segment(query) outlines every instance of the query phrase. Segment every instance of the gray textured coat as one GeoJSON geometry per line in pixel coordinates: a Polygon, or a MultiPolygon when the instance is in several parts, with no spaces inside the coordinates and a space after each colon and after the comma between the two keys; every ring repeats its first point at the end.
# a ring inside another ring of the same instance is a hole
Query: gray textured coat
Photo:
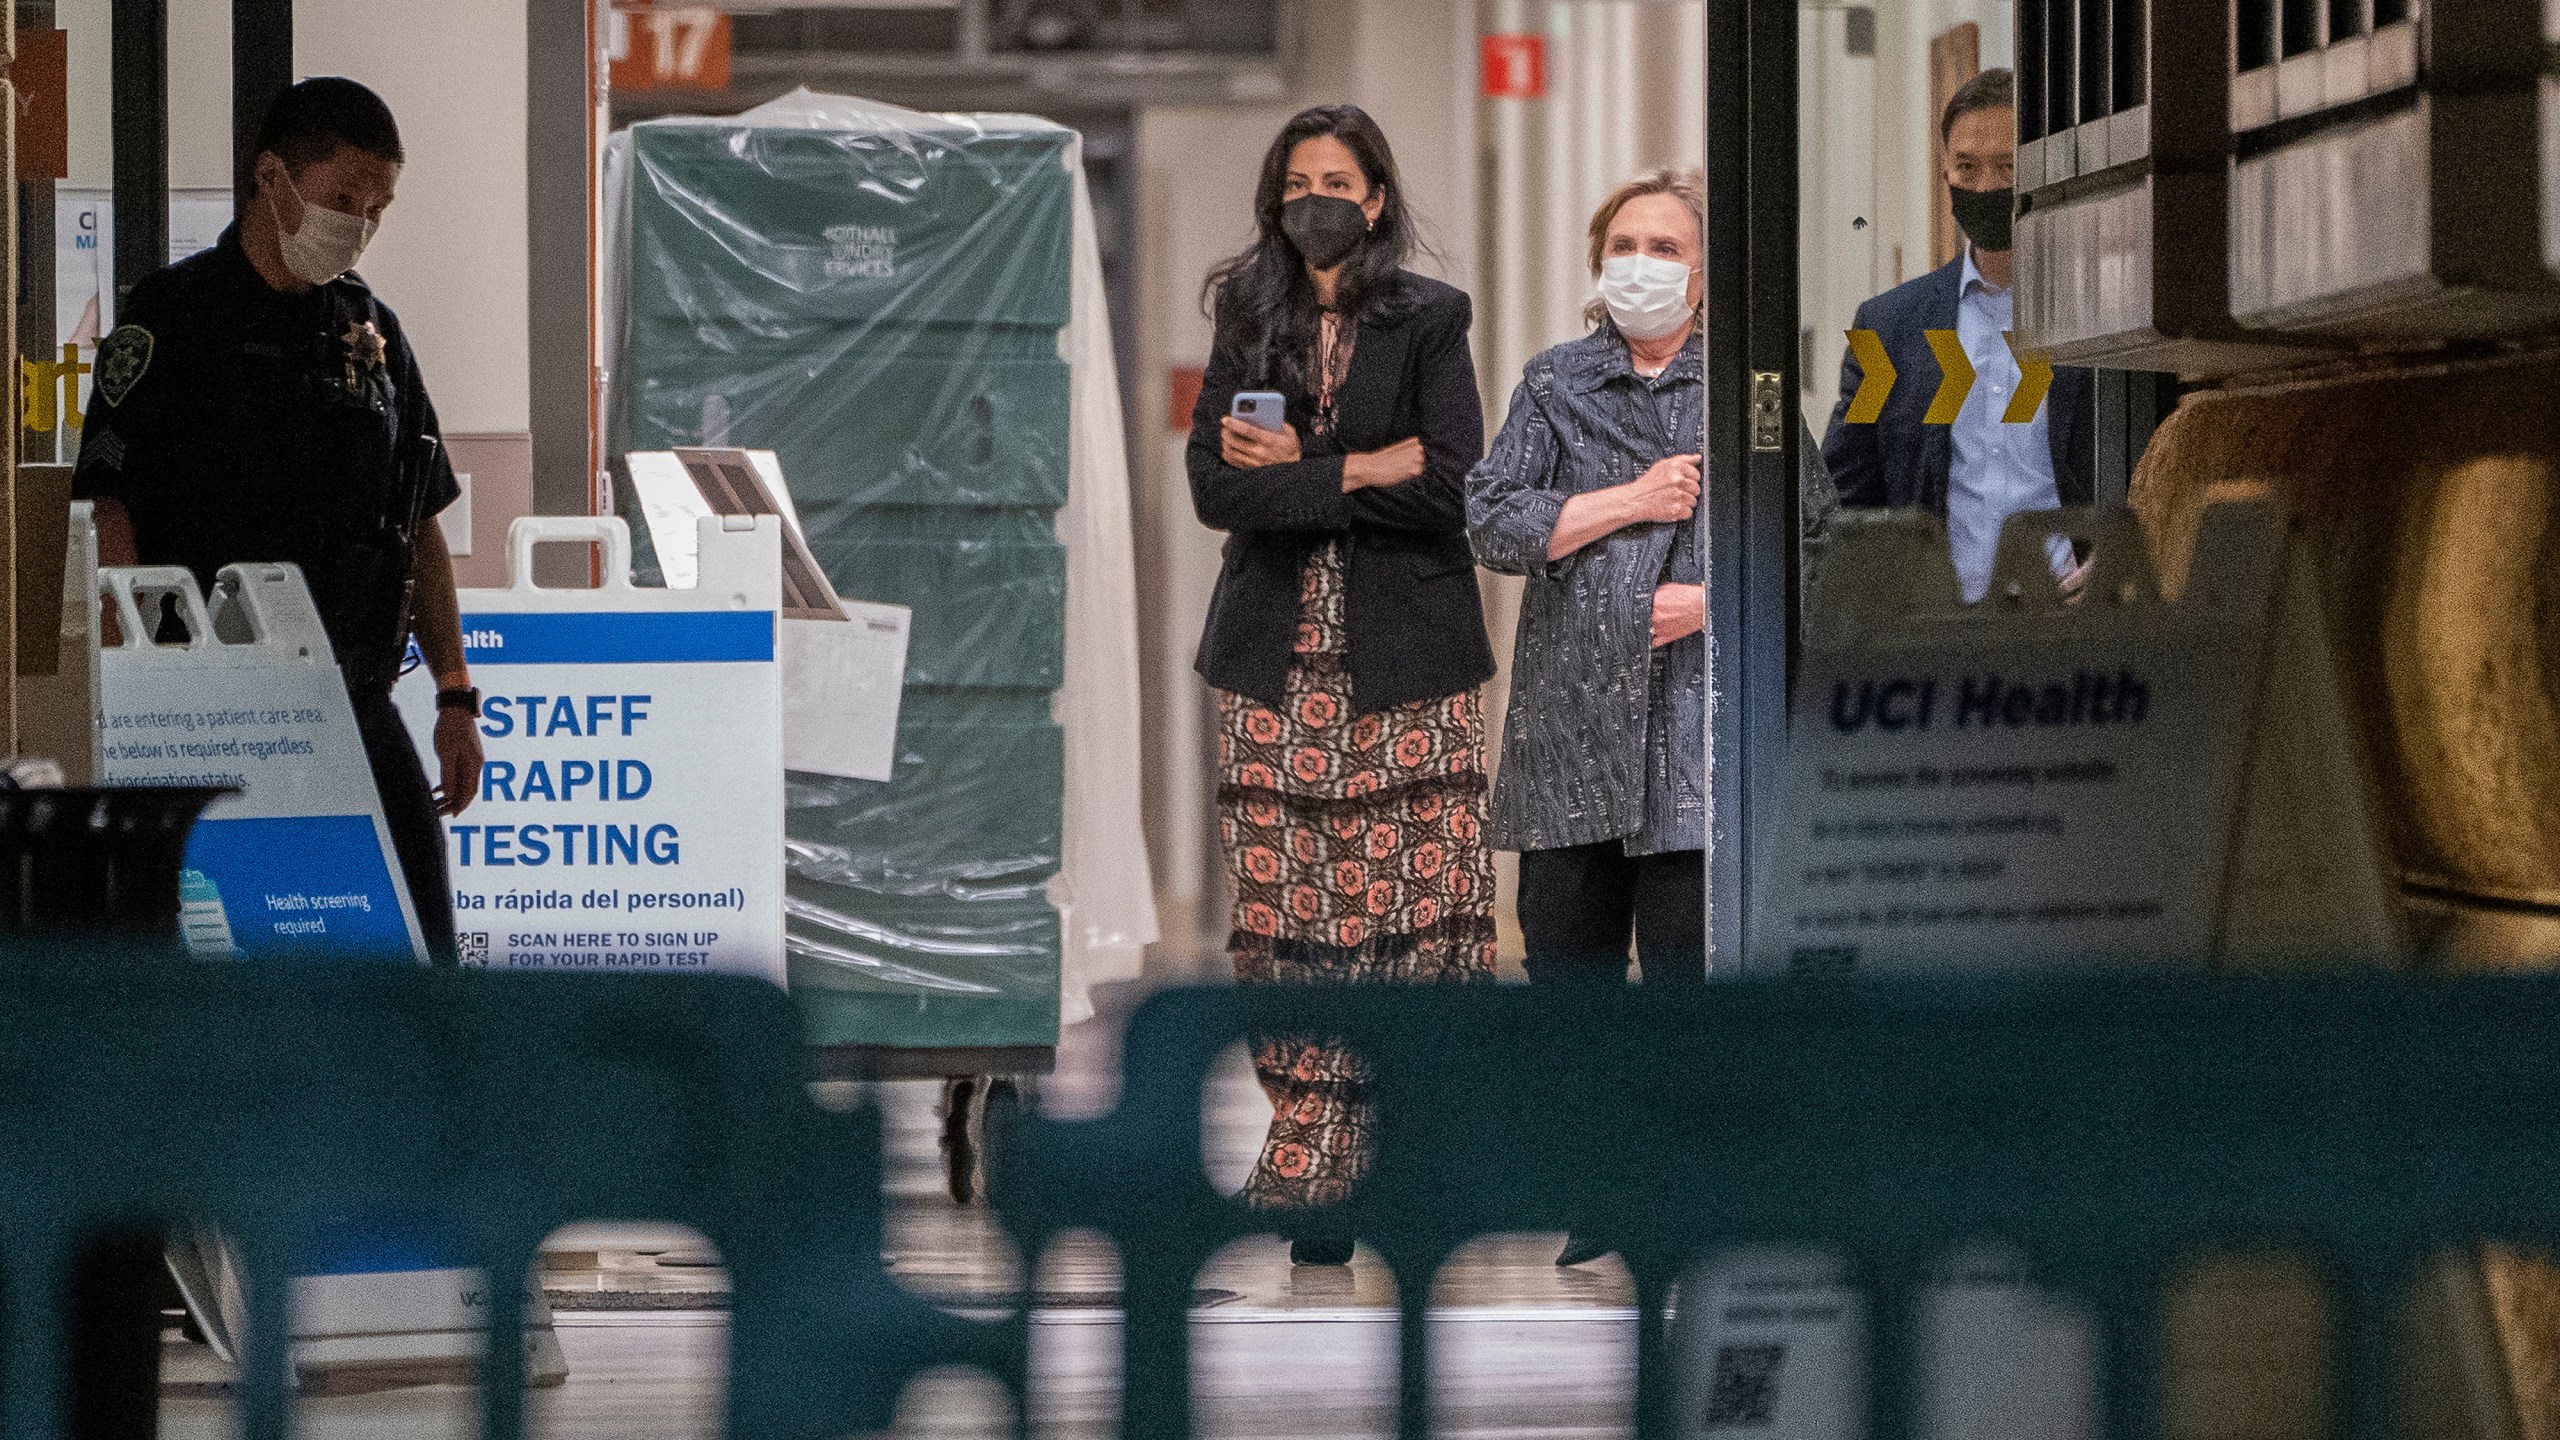
{"type": "Polygon", "coordinates": [[[1489,841],[1499,849],[1550,849],[1626,838],[1635,853],[1702,847],[1704,840],[1704,636],[1693,636],[1654,654],[1650,626],[1653,592],[1664,582],[1698,583],[1696,544],[1675,546],[1679,526],[1651,523],[1625,528],[1557,561],[1546,556],[1564,502],[1575,494],[1628,484],[1666,455],[1699,452],[1703,438],[1702,340],[1695,337],[1661,376],[1639,378],[1613,325],[1584,338],[1551,348],[1530,361],[1491,452],[1469,475],[1466,518],[1477,562],[1496,572],[1528,576],[1514,659],[1511,699],[1489,819],[1489,841]],[[1648,774],[1648,728],[1655,737],[1654,771],[1648,774]]]}

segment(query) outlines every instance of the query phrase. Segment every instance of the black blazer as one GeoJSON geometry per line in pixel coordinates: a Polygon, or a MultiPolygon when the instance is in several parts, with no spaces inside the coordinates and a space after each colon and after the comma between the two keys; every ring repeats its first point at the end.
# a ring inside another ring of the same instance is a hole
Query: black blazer
{"type": "Polygon", "coordinates": [[[1336,434],[1327,438],[1310,433],[1310,396],[1288,395],[1287,418],[1301,436],[1301,461],[1242,470],[1221,459],[1220,423],[1237,391],[1249,388],[1225,315],[1193,414],[1187,463],[1196,513],[1203,524],[1230,533],[1195,667],[1209,684],[1272,704],[1282,703],[1297,628],[1303,567],[1313,548],[1331,537],[1343,539],[1350,682],[1355,710],[1368,712],[1472,690],[1495,673],[1464,521],[1464,478],[1483,453],[1483,420],[1468,342],[1472,305],[1464,291],[1401,271],[1363,310],[1349,373],[1336,399],[1336,434]],[[1416,436],[1426,452],[1424,473],[1401,484],[1343,493],[1343,454],[1373,450],[1416,436]]]}
{"type": "MultiPolygon", "coordinates": [[[[1853,350],[1844,356],[1839,396],[1823,442],[1823,457],[1843,507],[1922,507],[1943,518],[1947,513],[1952,426],[1921,423],[1938,389],[1941,371],[1924,331],[1956,328],[1964,256],[1864,303],[1856,313],[1855,327],[1876,330],[1896,371],[1896,382],[1875,424],[1848,425],[1844,415],[1864,376],[1853,350]]],[[[2048,438],[2059,502],[2066,506],[2089,504],[2094,496],[2094,375],[2085,368],[2057,367],[2047,399],[2048,438]]]]}

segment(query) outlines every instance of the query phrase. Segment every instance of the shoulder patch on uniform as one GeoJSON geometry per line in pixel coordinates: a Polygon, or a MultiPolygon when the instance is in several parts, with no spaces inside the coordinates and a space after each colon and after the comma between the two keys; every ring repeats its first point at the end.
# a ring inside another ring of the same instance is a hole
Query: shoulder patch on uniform
{"type": "Polygon", "coordinates": [[[150,331],[138,325],[120,325],[102,344],[95,364],[96,388],[111,405],[119,405],[148,369],[156,347],[156,340],[150,331]]]}

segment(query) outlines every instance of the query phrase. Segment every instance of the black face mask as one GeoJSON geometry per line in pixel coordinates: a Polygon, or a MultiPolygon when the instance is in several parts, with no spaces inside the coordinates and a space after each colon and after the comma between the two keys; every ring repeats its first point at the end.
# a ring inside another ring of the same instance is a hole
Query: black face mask
{"type": "Polygon", "coordinates": [[[1319,270],[1332,269],[1356,250],[1368,236],[1370,220],[1360,204],[1339,197],[1309,194],[1287,202],[1282,208],[1281,229],[1309,266],[1319,270]]]}
{"type": "Polygon", "coordinates": [[[1991,252],[2004,252],[2011,249],[2014,189],[2009,187],[1992,190],[1971,190],[1950,186],[1949,191],[1954,219],[1979,249],[1991,252]]]}

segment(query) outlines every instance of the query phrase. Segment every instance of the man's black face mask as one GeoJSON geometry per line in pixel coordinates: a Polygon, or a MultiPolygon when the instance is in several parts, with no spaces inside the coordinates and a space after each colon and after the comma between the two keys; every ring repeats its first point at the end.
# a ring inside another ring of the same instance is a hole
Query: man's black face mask
{"type": "Polygon", "coordinates": [[[1971,190],[1950,186],[1949,191],[1954,218],[1978,249],[1993,252],[2005,252],[2011,248],[2014,189],[2006,186],[1995,190],[1971,190]]]}

